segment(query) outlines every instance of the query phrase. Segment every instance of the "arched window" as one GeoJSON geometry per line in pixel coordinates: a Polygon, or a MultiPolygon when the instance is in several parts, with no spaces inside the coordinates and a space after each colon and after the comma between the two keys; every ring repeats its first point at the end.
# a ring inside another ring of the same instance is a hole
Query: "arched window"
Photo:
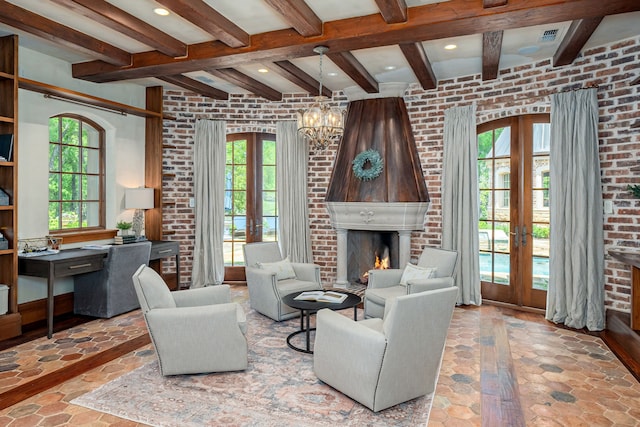
{"type": "Polygon", "coordinates": [[[49,202],[48,215],[50,231],[74,231],[105,228],[104,187],[104,130],[91,120],[78,115],[64,114],[49,118],[49,202]]]}

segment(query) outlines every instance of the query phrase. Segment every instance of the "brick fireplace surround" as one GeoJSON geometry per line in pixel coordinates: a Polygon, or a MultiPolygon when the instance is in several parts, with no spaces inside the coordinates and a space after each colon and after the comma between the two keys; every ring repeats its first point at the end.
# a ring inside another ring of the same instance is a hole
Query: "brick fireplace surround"
{"type": "MultiPolygon", "coordinates": [[[[640,164],[640,131],[629,127],[640,118],[640,85],[629,84],[640,75],[640,36],[624,41],[589,49],[571,65],[553,68],[550,59],[500,71],[497,79],[484,82],[479,74],[439,82],[436,90],[425,91],[417,85],[411,85],[404,95],[431,202],[424,223],[424,230],[411,231],[409,258],[416,259],[424,245],[440,246],[441,237],[441,197],[443,112],[450,107],[477,103],[478,124],[503,117],[531,113],[550,112],[549,94],[564,90],[597,84],[599,105],[599,136],[603,197],[613,202],[613,213],[604,215],[605,254],[612,249],[640,249],[640,200],[633,199],[626,189],[627,184],[640,182],[640,173],[630,169],[640,164]]],[[[282,102],[271,102],[248,95],[230,95],[229,101],[218,101],[181,91],[166,91],[164,101],[165,114],[178,118],[164,122],[164,229],[175,232],[170,238],[181,243],[183,286],[190,281],[195,228],[193,208],[189,208],[189,198],[193,196],[193,175],[192,152],[196,118],[226,119],[228,132],[275,132],[275,120],[294,120],[296,111],[312,103],[313,99],[305,94],[286,94],[282,102]]],[[[323,152],[311,152],[308,177],[310,221],[314,261],[320,265],[323,282],[331,285],[339,275],[337,261],[339,236],[331,225],[327,206],[324,200],[337,148],[335,143],[323,152]]],[[[631,274],[628,266],[607,256],[605,263],[605,301],[608,308],[628,312],[630,307],[631,274]]],[[[335,92],[333,102],[346,108],[347,100],[343,92],[335,92]]]]}

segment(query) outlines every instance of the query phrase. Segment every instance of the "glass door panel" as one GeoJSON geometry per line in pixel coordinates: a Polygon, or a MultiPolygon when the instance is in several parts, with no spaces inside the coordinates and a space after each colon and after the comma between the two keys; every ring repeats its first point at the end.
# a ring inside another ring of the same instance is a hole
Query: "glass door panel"
{"type": "Polygon", "coordinates": [[[539,116],[532,119],[533,123],[526,129],[531,129],[531,159],[529,211],[526,216],[531,220],[530,233],[526,235],[530,240],[530,250],[528,262],[531,266],[531,279],[523,295],[523,304],[534,307],[544,308],[546,304],[546,292],[548,288],[549,276],[549,249],[550,221],[549,198],[550,181],[549,177],[550,155],[550,124],[546,122],[542,123],[536,122],[545,119],[539,116]]]}
{"type": "Polygon", "coordinates": [[[479,194],[479,259],[483,298],[512,302],[513,298],[513,292],[511,288],[512,276],[512,262],[510,254],[511,208],[512,195],[511,152],[510,128],[498,126],[490,130],[478,133],[478,172],[479,194]]]}
{"type": "Polygon", "coordinates": [[[274,135],[261,133],[228,134],[226,149],[224,241],[225,281],[244,281],[244,257],[242,248],[245,243],[264,241],[276,241],[278,216],[276,198],[277,191],[276,174],[276,143],[274,135]]]}
{"type": "Polygon", "coordinates": [[[244,261],[242,251],[242,245],[246,243],[247,209],[247,139],[237,139],[226,143],[225,198],[224,208],[225,212],[224,227],[224,257],[226,266],[244,266],[244,261]]]}

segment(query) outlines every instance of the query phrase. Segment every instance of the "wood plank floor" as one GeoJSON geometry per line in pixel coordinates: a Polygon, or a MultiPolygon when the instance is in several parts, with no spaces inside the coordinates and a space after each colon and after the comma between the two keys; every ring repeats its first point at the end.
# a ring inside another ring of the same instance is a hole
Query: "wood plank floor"
{"type": "MultiPolygon", "coordinates": [[[[558,327],[544,320],[542,316],[488,305],[480,307],[457,308],[454,312],[428,426],[509,426],[540,425],[551,426],[598,425],[640,426],[639,383],[598,337],[558,327]]],[[[0,425],[103,425],[136,426],[133,422],[69,404],[70,400],[154,359],[155,355],[148,339],[144,322],[139,312],[133,312],[113,319],[92,321],[55,334],[52,340],[41,338],[0,351],[0,418],[0,425]],[[39,378],[47,389],[43,391],[33,389],[39,378]]],[[[239,302],[247,300],[246,288],[234,289],[234,299],[239,302]]],[[[291,319],[292,330],[298,327],[297,320],[291,319]]]]}

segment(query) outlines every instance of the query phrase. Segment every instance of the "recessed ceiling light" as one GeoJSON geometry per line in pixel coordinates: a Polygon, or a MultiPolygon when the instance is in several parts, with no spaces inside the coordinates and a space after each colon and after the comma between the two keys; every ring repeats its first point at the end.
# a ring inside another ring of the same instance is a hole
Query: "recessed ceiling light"
{"type": "Polygon", "coordinates": [[[155,8],[154,11],[157,15],[163,16],[167,16],[169,15],[169,11],[167,9],[161,8],[155,8]]]}
{"type": "Polygon", "coordinates": [[[259,71],[257,72],[262,73],[268,73],[269,70],[265,68],[261,68],[257,70],[259,71]]]}
{"type": "Polygon", "coordinates": [[[388,71],[396,69],[396,66],[390,65],[389,66],[385,66],[384,69],[384,70],[388,70],[388,71]]]}
{"type": "Polygon", "coordinates": [[[327,76],[334,77],[338,75],[338,73],[336,72],[329,72],[328,71],[327,76]]]}
{"type": "Polygon", "coordinates": [[[453,44],[449,44],[445,46],[444,49],[448,50],[452,50],[457,48],[457,45],[453,44]]]}

